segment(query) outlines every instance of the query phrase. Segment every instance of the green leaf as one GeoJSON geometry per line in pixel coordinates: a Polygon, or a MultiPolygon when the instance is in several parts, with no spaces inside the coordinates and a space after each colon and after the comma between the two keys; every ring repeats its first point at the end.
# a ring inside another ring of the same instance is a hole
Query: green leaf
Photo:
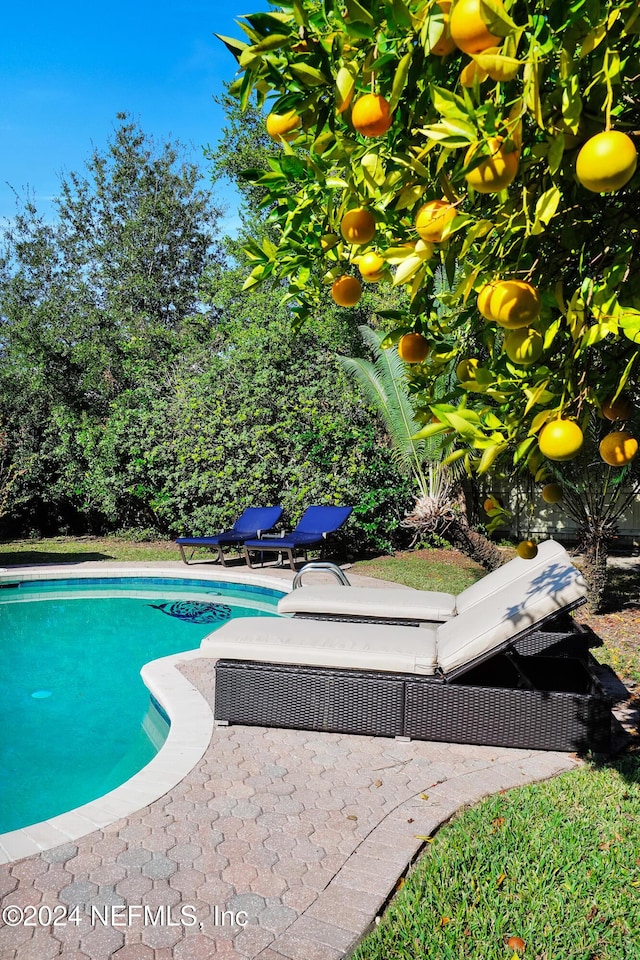
{"type": "Polygon", "coordinates": [[[411,13],[403,0],[392,0],[392,6],[393,20],[396,25],[401,28],[412,27],[412,22],[411,13]]]}
{"type": "Polygon", "coordinates": [[[271,34],[250,49],[254,52],[266,52],[277,49],[285,45],[290,43],[291,39],[290,35],[278,34],[271,34]]]}
{"type": "Polygon", "coordinates": [[[623,312],[620,318],[619,323],[620,327],[627,338],[634,343],[640,344],[640,311],[628,308],[622,308],[623,312]]]}
{"type": "Polygon", "coordinates": [[[516,25],[506,12],[502,4],[493,0],[480,0],[480,14],[482,19],[488,27],[490,32],[496,36],[501,37],[505,37],[514,32],[518,29],[516,25]]]}
{"type": "Polygon", "coordinates": [[[389,102],[391,111],[394,111],[404,91],[413,56],[412,49],[401,58],[396,70],[389,102]]]}
{"type": "Polygon", "coordinates": [[[411,439],[416,440],[421,440],[430,438],[444,433],[449,429],[445,424],[439,423],[430,423],[415,434],[413,435],[411,439]]]}
{"type": "Polygon", "coordinates": [[[358,72],[355,65],[351,64],[347,66],[341,66],[337,73],[335,83],[337,96],[336,97],[336,108],[340,113],[347,107],[351,100],[355,88],[355,84],[358,72]]]}
{"type": "Polygon", "coordinates": [[[375,20],[371,13],[367,10],[356,0],[346,0],[346,8],[350,22],[363,22],[372,27],[375,26],[375,20]]]}
{"type": "Polygon", "coordinates": [[[290,63],[290,69],[293,74],[307,86],[327,85],[330,81],[321,71],[316,68],[303,63],[290,63]]]}
{"type": "MultiPolygon", "coordinates": [[[[432,101],[435,108],[439,113],[449,119],[458,118],[464,121],[468,121],[468,112],[464,100],[449,90],[437,86],[432,84],[430,90],[432,101]]],[[[473,137],[476,138],[477,134],[473,137]]]]}
{"type": "Polygon", "coordinates": [[[485,449],[480,460],[480,463],[477,469],[477,473],[480,475],[487,473],[493,465],[495,461],[508,447],[508,443],[505,442],[493,443],[490,447],[485,449]]]}
{"type": "Polygon", "coordinates": [[[214,34],[238,60],[243,51],[249,47],[248,43],[218,34],[214,34]]]}

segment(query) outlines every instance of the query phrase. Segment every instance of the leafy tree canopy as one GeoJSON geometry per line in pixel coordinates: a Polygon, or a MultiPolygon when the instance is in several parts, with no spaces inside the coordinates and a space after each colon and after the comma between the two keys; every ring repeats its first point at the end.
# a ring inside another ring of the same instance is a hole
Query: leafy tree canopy
{"type": "Polygon", "coordinates": [[[267,192],[262,203],[277,231],[246,246],[252,267],[247,289],[272,277],[287,280],[286,297],[301,323],[329,299],[329,287],[342,273],[357,275],[358,257],[374,250],[384,259],[394,286],[407,289],[407,307],[381,313],[391,326],[390,343],[412,330],[422,333],[430,345],[427,360],[407,368],[427,435],[454,434],[462,443],[452,456],[464,459],[469,470],[487,471],[506,457],[543,478],[546,468],[538,442],[545,425],[568,421],[584,430],[591,416],[623,391],[634,394],[640,343],[640,273],[633,267],[639,244],[639,174],[634,172],[640,124],[640,11],[636,0],[438,0],[279,0],[272,12],[247,15],[240,23],[247,40],[221,38],[239,62],[240,73],[230,90],[244,107],[254,101],[280,119],[271,122],[274,144],[268,168],[245,174],[267,192]],[[340,226],[346,211],[363,206],[375,217],[375,235],[362,243],[344,241],[340,226]],[[450,386],[444,398],[435,386],[446,372],[450,386]],[[497,281],[517,281],[516,286],[494,287],[497,281]]]}

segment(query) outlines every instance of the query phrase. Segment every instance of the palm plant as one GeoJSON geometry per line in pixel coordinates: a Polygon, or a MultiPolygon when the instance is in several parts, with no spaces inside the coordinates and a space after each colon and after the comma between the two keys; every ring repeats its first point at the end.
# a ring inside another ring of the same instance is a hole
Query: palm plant
{"type": "Polygon", "coordinates": [[[363,324],[359,329],[364,343],[370,349],[373,359],[338,357],[340,365],[359,385],[383,421],[398,468],[414,477],[418,490],[413,510],[405,519],[404,524],[414,530],[415,537],[434,538],[443,537],[490,571],[504,562],[502,555],[488,539],[470,527],[466,515],[465,501],[456,467],[442,463],[442,445],[438,438],[414,439],[422,425],[418,422],[407,391],[406,368],[395,347],[385,349],[381,346],[384,335],[363,324]]]}

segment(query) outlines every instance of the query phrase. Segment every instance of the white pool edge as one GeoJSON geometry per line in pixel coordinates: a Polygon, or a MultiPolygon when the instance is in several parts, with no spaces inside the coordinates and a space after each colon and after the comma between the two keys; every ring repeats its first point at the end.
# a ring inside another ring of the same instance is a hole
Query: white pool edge
{"type": "MultiPolygon", "coordinates": [[[[133,814],[159,799],[180,782],[197,764],[210,744],[215,726],[212,710],[204,697],[178,669],[181,663],[203,658],[200,648],[151,661],[143,666],[141,673],[144,683],[171,720],[166,741],[153,759],[125,783],[97,799],[44,821],[0,835],[0,864],[10,863],[75,840],[133,814]]],[[[241,575],[224,569],[183,571],[182,567],[148,564],[132,566],[90,562],[82,565],[58,565],[46,567],[20,567],[0,571],[0,583],[40,580],[94,578],[99,573],[105,577],[147,577],[152,573],[156,577],[220,581],[267,587],[273,590],[287,592],[291,587],[291,583],[266,577],[241,575]]]]}

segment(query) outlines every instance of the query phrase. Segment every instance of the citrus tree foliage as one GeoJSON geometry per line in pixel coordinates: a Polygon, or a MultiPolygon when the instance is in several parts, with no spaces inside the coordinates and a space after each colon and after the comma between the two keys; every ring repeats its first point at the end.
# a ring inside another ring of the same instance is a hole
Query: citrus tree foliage
{"type": "MultiPolygon", "coordinates": [[[[283,136],[275,136],[269,171],[246,171],[267,192],[263,204],[278,232],[246,247],[252,263],[247,289],[273,277],[286,281],[285,298],[301,323],[328,300],[332,283],[343,274],[357,275],[356,260],[374,249],[388,264],[387,281],[408,290],[408,308],[383,312],[391,343],[409,331],[421,332],[429,343],[428,359],[407,369],[425,427],[422,435],[455,435],[461,443],[451,456],[464,459],[469,470],[489,471],[498,460],[526,465],[541,478],[546,468],[538,447],[538,433],[551,419],[572,420],[584,426],[593,412],[622,391],[634,393],[640,343],[640,272],[637,268],[639,173],[607,193],[585,188],[575,173],[581,145],[600,132],[614,130],[632,138],[627,172],[632,171],[640,125],[640,13],[637,0],[493,0],[407,0],[279,0],[272,12],[247,15],[240,23],[246,39],[221,38],[239,62],[239,74],[230,90],[245,107],[255,98],[267,113],[296,115],[283,136]],[[487,283],[512,279],[532,285],[540,298],[540,316],[531,316],[534,361],[522,363],[522,348],[504,349],[509,330],[480,314],[476,299],[487,283]],[[459,6],[465,24],[476,16],[494,39],[479,52],[465,53],[449,41],[444,27],[459,6]],[[354,105],[371,92],[385,99],[390,109],[389,129],[373,137],[354,129],[354,105]],[[343,241],[340,226],[345,212],[362,205],[375,215],[376,229],[370,244],[358,245],[343,241]],[[456,212],[435,242],[415,231],[419,211],[431,201],[446,201],[456,212]],[[507,176],[488,192],[482,175],[496,154],[507,176]],[[433,402],[444,372],[452,385],[446,397],[433,402]],[[448,276],[449,284],[434,286],[438,269],[448,276]],[[465,359],[471,360],[456,379],[450,373],[465,359]]],[[[599,175],[596,159],[581,179],[599,175]]]]}

